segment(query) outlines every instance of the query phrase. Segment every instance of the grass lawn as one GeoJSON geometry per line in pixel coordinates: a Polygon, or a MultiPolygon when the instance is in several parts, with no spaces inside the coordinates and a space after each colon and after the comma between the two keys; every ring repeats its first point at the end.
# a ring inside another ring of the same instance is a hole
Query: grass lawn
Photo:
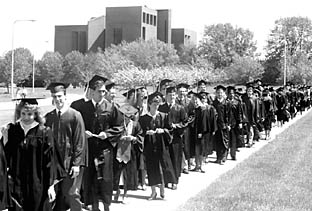
{"type": "MultiPolygon", "coordinates": [[[[28,88],[28,87],[26,88],[27,92],[27,96],[30,97],[38,97],[45,98],[50,97],[50,91],[45,88],[35,88],[35,92],[33,94],[32,92],[32,88],[28,88]]],[[[1,87],[0,90],[0,102],[6,102],[11,101],[11,93],[7,93],[7,89],[3,87],[1,87]]],[[[68,88],[68,91],[66,92],[73,94],[83,94],[83,88],[68,88]]],[[[14,96],[16,96],[16,93],[14,93],[14,96]]],[[[16,92],[16,89],[13,90],[16,92]]]]}
{"type": "Polygon", "coordinates": [[[312,111],[295,124],[279,135],[276,139],[254,154],[235,168],[217,179],[214,183],[194,197],[190,199],[183,205],[176,210],[182,211],[209,211],[213,210],[236,211],[250,210],[263,211],[279,210],[283,211],[288,210],[312,210],[312,170],[311,166],[312,154],[312,111]]]}

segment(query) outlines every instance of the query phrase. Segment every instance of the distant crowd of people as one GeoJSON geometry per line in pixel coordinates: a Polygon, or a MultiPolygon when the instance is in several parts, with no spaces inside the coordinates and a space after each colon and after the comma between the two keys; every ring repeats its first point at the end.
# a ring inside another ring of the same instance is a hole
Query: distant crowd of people
{"type": "Polygon", "coordinates": [[[273,124],[280,127],[286,122],[311,107],[310,87],[305,85],[297,85],[290,83],[278,88],[270,87],[259,80],[248,83],[243,87],[217,85],[214,93],[208,93],[206,80],[198,81],[194,88],[185,83],[176,84],[170,79],[160,80],[156,91],[149,93],[146,87],[135,87],[123,93],[124,102],[119,104],[116,100],[117,89],[115,83],[104,77],[96,75],[85,85],[85,97],[69,104],[66,97],[67,83],[51,83],[47,88],[51,93],[55,108],[43,116],[35,98],[18,98],[15,113],[15,120],[2,128],[2,137],[0,145],[0,210],[18,211],[67,210],[99,210],[99,204],[103,202],[104,210],[109,211],[112,201],[126,200],[128,190],[145,190],[147,185],[151,187],[151,194],[146,200],[154,200],[159,196],[165,199],[165,188],[177,190],[180,176],[192,172],[206,173],[202,167],[205,163],[212,162],[223,166],[228,159],[237,160],[240,147],[252,147],[259,139],[269,140],[273,124]],[[210,160],[214,151],[217,159],[210,160]]]}

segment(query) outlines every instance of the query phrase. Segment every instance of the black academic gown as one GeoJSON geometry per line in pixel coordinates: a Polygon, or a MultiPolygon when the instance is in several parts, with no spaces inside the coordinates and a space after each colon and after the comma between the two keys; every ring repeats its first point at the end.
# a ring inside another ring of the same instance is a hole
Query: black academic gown
{"type": "Polygon", "coordinates": [[[207,143],[204,141],[212,141],[211,137],[208,136],[216,131],[217,129],[217,121],[216,117],[217,117],[215,108],[207,104],[199,107],[195,109],[194,129],[194,133],[195,143],[199,148],[199,153],[200,155],[204,155],[209,150],[211,150],[212,144],[213,143],[207,143]],[[203,134],[201,138],[198,137],[199,134],[203,134]]]}
{"type": "Polygon", "coordinates": [[[139,122],[141,126],[143,131],[144,141],[144,153],[146,160],[146,166],[148,178],[148,182],[150,186],[156,185],[162,183],[161,174],[161,168],[163,175],[165,185],[169,183],[177,184],[177,180],[175,174],[172,164],[170,156],[166,148],[171,142],[172,138],[168,128],[169,128],[168,121],[168,117],[166,114],[159,112],[154,118],[147,114],[140,117],[139,122]],[[154,130],[157,128],[164,129],[164,133],[160,134],[148,135],[145,133],[149,130],[154,130]]]}
{"type": "Polygon", "coordinates": [[[116,147],[116,157],[114,165],[114,190],[117,190],[119,183],[120,179],[121,171],[124,171],[123,177],[124,181],[124,190],[137,190],[138,186],[138,171],[140,163],[140,155],[143,150],[143,138],[142,134],[143,132],[139,123],[134,120],[131,135],[137,139],[133,142],[123,141],[119,140],[116,147]],[[130,156],[130,160],[126,163],[123,158],[130,156]],[[122,167],[119,170],[118,167],[122,167]]]}
{"type": "Polygon", "coordinates": [[[186,161],[187,160],[191,158],[191,156],[194,156],[195,152],[195,143],[194,130],[192,130],[194,121],[195,110],[195,106],[193,102],[188,98],[183,99],[185,100],[179,99],[177,97],[176,103],[183,106],[187,115],[188,119],[185,128],[183,138],[183,150],[186,161]]]}
{"type": "Polygon", "coordinates": [[[98,135],[101,132],[105,132],[108,137],[104,140],[94,137],[88,138],[88,167],[84,172],[82,192],[83,192],[83,201],[87,206],[98,202],[99,199],[105,203],[110,204],[112,200],[113,188],[113,163],[114,157],[113,149],[116,145],[119,138],[123,130],[123,127],[121,123],[121,115],[115,106],[107,101],[102,102],[96,110],[95,106],[90,99],[89,101],[85,102],[79,111],[83,118],[86,130],[98,135]],[[95,166],[95,159],[99,160],[102,164],[95,166]]]}
{"type": "Polygon", "coordinates": [[[34,211],[51,210],[51,205],[48,201],[48,188],[52,185],[54,180],[60,180],[66,176],[65,170],[61,162],[58,162],[58,158],[52,137],[47,129],[42,126],[37,125],[37,126],[29,130],[25,137],[24,131],[21,127],[19,122],[15,124],[10,124],[10,127],[8,131],[8,142],[5,146],[5,151],[9,169],[8,173],[12,179],[10,183],[11,195],[22,208],[19,208],[16,204],[10,210],[34,211]]]}
{"type": "Polygon", "coordinates": [[[186,112],[183,106],[178,104],[175,104],[170,107],[169,107],[168,103],[164,103],[166,104],[161,105],[158,110],[161,112],[169,114],[168,115],[169,124],[171,127],[173,123],[176,127],[170,131],[173,137],[172,142],[169,146],[169,151],[175,173],[177,180],[178,180],[181,175],[181,169],[183,146],[183,137],[185,128],[188,120],[186,112]]]}
{"type": "Polygon", "coordinates": [[[1,139],[0,144],[0,210],[3,210],[11,206],[12,204],[11,197],[9,189],[8,181],[7,162],[4,149],[3,142],[1,139]]]}
{"type": "Polygon", "coordinates": [[[59,119],[56,109],[46,114],[46,125],[52,129],[53,133],[54,140],[56,147],[60,153],[60,159],[65,167],[67,174],[67,178],[57,184],[57,188],[56,203],[54,210],[67,210],[68,208],[80,210],[81,209],[80,194],[81,182],[83,174],[83,171],[80,171],[80,174],[73,180],[69,174],[72,166],[85,167],[88,165],[87,161],[88,151],[85,134],[85,128],[83,120],[79,112],[72,108],[68,108],[64,113],[62,113],[59,119]],[[71,192],[73,190],[76,192],[71,192]]]}
{"type": "Polygon", "coordinates": [[[213,105],[216,110],[217,114],[217,126],[218,128],[214,136],[216,145],[217,160],[221,160],[225,161],[226,160],[227,150],[229,146],[229,132],[228,128],[229,124],[229,120],[230,112],[231,112],[229,104],[224,99],[221,103],[218,99],[213,100],[213,105]]]}

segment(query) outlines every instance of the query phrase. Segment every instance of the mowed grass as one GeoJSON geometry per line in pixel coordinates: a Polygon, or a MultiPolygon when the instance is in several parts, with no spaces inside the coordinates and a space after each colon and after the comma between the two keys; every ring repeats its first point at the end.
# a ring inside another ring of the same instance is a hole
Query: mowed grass
{"type": "Polygon", "coordinates": [[[213,210],[236,211],[252,210],[259,211],[263,211],[312,210],[312,149],[312,111],[295,124],[279,135],[276,139],[254,154],[245,161],[241,163],[234,169],[223,175],[207,188],[194,197],[190,199],[183,205],[176,210],[182,211],[209,211],[213,210]]]}

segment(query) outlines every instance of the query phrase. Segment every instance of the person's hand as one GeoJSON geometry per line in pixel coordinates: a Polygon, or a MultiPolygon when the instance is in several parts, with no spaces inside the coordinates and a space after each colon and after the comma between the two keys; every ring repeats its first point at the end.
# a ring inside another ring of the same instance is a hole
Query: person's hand
{"type": "Polygon", "coordinates": [[[228,131],[232,130],[231,129],[231,126],[227,126],[228,131]]]}
{"type": "Polygon", "coordinates": [[[156,134],[157,133],[159,134],[164,133],[164,129],[160,128],[157,128],[156,130],[156,134]]]}
{"type": "Polygon", "coordinates": [[[48,191],[48,195],[49,201],[50,203],[54,201],[56,198],[56,194],[55,190],[54,185],[53,185],[49,187],[48,191]]]}
{"type": "Polygon", "coordinates": [[[171,127],[174,129],[176,129],[176,124],[172,123],[171,127]]]}
{"type": "Polygon", "coordinates": [[[212,136],[216,135],[215,134],[215,132],[212,132],[212,136]]]}
{"type": "Polygon", "coordinates": [[[148,135],[154,135],[156,132],[153,130],[149,130],[145,133],[148,135]]]}
{"type": "Polygon", "coordinates": [[[93,137],[93,133],[87,130],[85,132],[87,138],[93,137]]]}
{"type": "Polygon", "coordinates": [[[198,137],[199,139],[202,138],[202,134],[200,134],[202,133],[198,134],[198,137]]]}
{"type": "Polygon", "coordinates": [[[10,125],[8,124],[6,125],[5,125],[1,127],[1,131],[3,139],[3,143],[5,146],[8,141],[8,131],[10,127],[10,125]]]}
{"type": "Polygon", "coordinates": [[[243,127],[242,123],[239,123],[238,125],[239,129],[242,129],[243,127]]]}
{"type": "Polygon", "coordinates": [[[107,138],[107,134],[104,132],[100,132],[97,137],[101,139],[102,140],[106,139],[107,138]]]}
{"type": "Polygon", "coordinates": [[[80,167],[78,166],[72,166],[70,172],[71,178],[74,178],[78,176],[80,171],[80,167]]]}

